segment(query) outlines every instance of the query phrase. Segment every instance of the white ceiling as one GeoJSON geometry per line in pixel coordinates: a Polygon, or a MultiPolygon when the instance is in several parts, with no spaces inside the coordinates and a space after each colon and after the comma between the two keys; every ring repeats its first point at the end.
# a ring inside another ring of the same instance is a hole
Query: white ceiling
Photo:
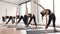
{"type": "Polygon", "coordinates": [[[14,4],[19,4],[27,1],[29,0],[0,0],[1,1],[14,4]]]}

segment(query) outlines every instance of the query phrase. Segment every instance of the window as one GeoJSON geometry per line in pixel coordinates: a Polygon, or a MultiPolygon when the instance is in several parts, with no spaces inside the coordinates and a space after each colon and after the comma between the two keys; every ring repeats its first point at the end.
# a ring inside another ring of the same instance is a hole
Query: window
{"type": "MultiPolygon", "coordinates": [[[[23,3],[20,7],[20,15],[23,15],[23,17],[26,13],[26,2],[24,5],[23,3]]],[[[31,13],[31,2],[29,2],[27,3],[28,13],[31,13]]]]}
{"type": "Polygon", "coordinates": [[[55,0],[55,9],[56,21],[56,25],[59,26],[60,26],[60,3],[59,5],[60,1],[60,0],[55,0]]]}
{"type": "Polygon", "coordinates": [[[25,14],[26,8],[26,4],[22,4],[20,7],[20,15],[24,16],[25,14]]]}
{"type": "Polygon", "coordinates": [[[27,3],[28,13],[31,13],[31,2],[29,2],[27,3]]]}

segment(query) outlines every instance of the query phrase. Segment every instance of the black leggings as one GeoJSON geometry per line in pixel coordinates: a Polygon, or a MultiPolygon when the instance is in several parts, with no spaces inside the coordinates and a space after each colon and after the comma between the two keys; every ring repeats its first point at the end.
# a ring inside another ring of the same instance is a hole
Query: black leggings
{"type": "Polygon", "coordinates": [[[2,16],[2,21],[5,22],[7,18],[8,20],[9,16],[4,16],[3,18],[2,16]]]}
{"type": "Polygon", "coordinates": [[[12,20],[12,25],[15,21],[15,17],[14,19],[12,16],[10,16],[8,21],[6,23],[7,25],[9,21],[12,20]]]}
{"type": "Polygon", "coordinates": [[[17,23],[18,24],[21,20],[22,18],[23,20],[23,16],[22,16],[20,17],[19,18],[19,19],[17,23]]]}
{"type": "Polygon", "coordinates": [[[5,18],[3,17],[2,16],[2,21],[5,22],[5,18]]]}
{"type": "Polygon", "coordinates": [[[50,24],[52,20],[53,22],[53,27],[55,27],[55,21],[56,19],[55,14],[51,13],[53,14],[49,15],[49,20],[47,26],[46,27],[47,29],[50,24]]]}
{"type": "Polygon", "coordinates": [[[35,15],[33,15],[30,19],[29,24],[28,22],[27,26],[31,23],[32,19],[33,19],[36,26],[37,26],[35,15]]]}
{"type": "Polygon", "coordinates": [[[17,23],[18,24],[21,20],[22,18],[25,25],[27,25],[28,19],[26,15],[25,14],[23,18],[23,16],[19,17],[19,19],[17,23]]]}
{"type": "Polygon", "coordinates": [[[26,15],[25,14],[23,20],[25,25],[27,25],[28,21],[28,16],[26,15]]]}

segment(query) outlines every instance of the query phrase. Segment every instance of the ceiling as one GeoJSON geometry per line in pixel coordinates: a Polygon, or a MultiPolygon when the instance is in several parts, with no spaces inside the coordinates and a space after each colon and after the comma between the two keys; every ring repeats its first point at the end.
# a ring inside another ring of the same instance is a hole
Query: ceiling
{"type": "Polygon", "coordinates": [[[30,0],[0,0],[0,1],[9,3],[14,4],[19,4],[30,0]]]}

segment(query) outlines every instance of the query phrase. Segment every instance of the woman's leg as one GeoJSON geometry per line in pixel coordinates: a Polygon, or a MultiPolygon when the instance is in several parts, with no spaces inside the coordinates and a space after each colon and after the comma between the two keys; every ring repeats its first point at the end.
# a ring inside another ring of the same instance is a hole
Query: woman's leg
{"type": "Polygon", "coordinates": [[[29,23],[27,24],[27,28],[31,22],[33,18],[34,17],[31,17],[29,23]]]}
{"type": "Polygon", "coordinates": [[[35,15],[33,15],[34,22],[37,28],[37,25],[35,15]]]}
{"type": "Polygon", "coordinates": [[[25,25],[27,26],[28,20],[27,16],[25,14],[23,20],[25,25]]]}
{"type": "Polygon", "coordinates": [[[47,23],[46,29],[47,29],[51,22],[52,18],[53,17],[49,16],[48,25],[47,23]]]}
{"type": "Polygon", "coordinates": [[[12,24],[16,23],[15,22],[15,18],[13,16],[12,18],[12,24]]]}
{"type": "Polygon", "coordinates": [[[2,21],[5,22],[5,18],[3,17],[2,16],[2,21]]]}
{"type": "Polygon", "coordinates": [[[12,16],[10,16],[9,20],[5,23],[8,24],[8,23],[12,18],[12,16]]]}
{"type": "Polygon", "coordinates": [[[23,20],[23,16],[19,17],[19,19],[17,23],[16,22],[16,26],[21,20],[22,18],[23,20]]]}
{"type": "Polygon", "coordinates": [[[53,22],[54,32],[57,32],[55,24],[56,18],[54,14],[53,17],[53,22]]]}

